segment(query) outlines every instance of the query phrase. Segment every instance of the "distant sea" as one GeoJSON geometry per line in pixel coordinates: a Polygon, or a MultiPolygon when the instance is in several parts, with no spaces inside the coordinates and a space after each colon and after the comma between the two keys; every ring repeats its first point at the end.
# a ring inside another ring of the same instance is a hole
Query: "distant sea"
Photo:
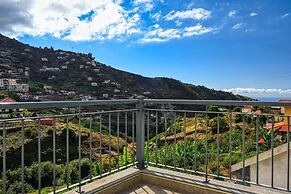
{"type": "Polygon", "coordinates": [[[280,100],[291,100],[291,97],[255,97],[253,98],[260,100],[258,101],[267,102],[278,102],[280,100]]]}

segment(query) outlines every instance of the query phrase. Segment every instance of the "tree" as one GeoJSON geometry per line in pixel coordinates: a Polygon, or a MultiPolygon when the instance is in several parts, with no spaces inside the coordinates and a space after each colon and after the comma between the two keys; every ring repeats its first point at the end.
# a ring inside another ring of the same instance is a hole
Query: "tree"
{"type": "Polygon", "coordinates": [[[234,122],[237,123],[239,123],[243,121],[243,115],[239,114],[235,114],[234,118],[234,122]]]}
{"type": "Polygon", "coordinates": [[[233,108],[233,112],[242,112],[242,108],[237,106],[233,108]]]}
{"type": "Polygon", "coordinates": [[[13,92],[8,92],[7,95],[8,93],[8,97],[12,98],[17,101],[20,101],[20,99],[19,95],[13,92]]]}
{"type": "Polygon", "coordinates": [[[260,110],[265,113],[270,113],[271,111],[270,107],[266,106],[260,106],[259,105],[258,110],[260,110]]]}
{"type": "MultiPolygon", "coordinates": [[[[209,107],[208,105],[208,112],[216,112],[220,112],[218,106],[214,105],[210,105],[209,107]]],[[[217,116],[217,114],[215,113],[209,113],[208,116],[210,119],[211,119],[217,116]]]]}
{"type": "Polygon", "coordinates": [[[210,105],[209,107],[208,105],[208,111],[213,112],[219,112],[219,110],[218,106],[214,105],[210,105]]]}
{"type": "Polygon", "coordinates": [[[248,115],[245,116],[245,120],[248,124],[252,123],[252,116],[248,115]]]}
{"type": "Polygon", "coordinates": [[[229,126],[225,118],[223,117],[219,117],[219,120],[218,117],[216,117],[214,118],[209,121],[209,125],[210,129],[212,132],[212,133],[216,133],[217,132],[218,124],[218,120],[219,122],[219,129],[220,133],[223,132],[227,131],[229,130],[229,126]]]}
{"type": "Polygon", "coordinates": [[[259,115],[258,118],[259,120],[259,124],[262,125],[266,124],[267,118],[265,115],[259,115]]]}
{"type": "MultiPolygon", "coordinates": [[[[259,132],[260,130],[259,137],[260,139],[261,137],[264,141],[264,142],[262,146],[264,150],[267,150],[271,148],[272,140],[272,131],[270,130],[265,130],[263,127],[259,126],[259,132]]],[[[277,138],[276,138],[278,134],[276,134],[278,133],[274,131],[273,134],[273,141],[275,142],[277,138]]]]}
{"type": "MultiPolygon", "coordinates": [[[[11,185],[10,185],[8,190],[7,193],[21,193],[22,191],[22,182],[18,181],[15,182],[11,185]]],[[[34,191],[33,187],[25,182],[24,183],[24,193],[32,193],[34,191]]]]}
{"type": "MultiPolygon", "coordinates": [[[[70,143],[75,142],[78,140],[78,133],[77,135],[73,129],[69,127],[68,132],[69,130],[69,139],[70,143]]],[[[64,127],[61,132],[61,137],[63,141],[66,141],[67,131],[66,127],[65,129],[64,127]]]]}

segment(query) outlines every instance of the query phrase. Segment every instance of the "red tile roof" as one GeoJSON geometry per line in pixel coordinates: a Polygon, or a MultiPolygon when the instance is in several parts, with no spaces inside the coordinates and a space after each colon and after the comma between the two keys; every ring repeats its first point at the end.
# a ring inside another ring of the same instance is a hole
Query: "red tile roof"
{"type": "MultiPolygon", "coordinates": [[[[283,122],[277,122],[279,123],[275,123],[274,126],[274,131],[286,133],[288,132],[288,125],[283,122]]],[[[270,126],[263,129],[269,130],[272,130],[272,126],[270,126]]],[[[289,128],[289,132],[291,132],[291,125],[289,128]]]]}
{"type": "Polygon", "coordinates": [[[279,102],[291,102],[291,100],[279,100],[279,102]]]}
{"type": "Polygon", "coordinates": [[[11,102],[15,102],[17,101],[9,97],[7,97],[1,100],[0,101],[1,102],[10,103],[11,102]]]}
{"type": "Polygon", "coordinates": [[[256,109],[255,114],[260,115],[258,114],[262,114],[262,110],[257,110],[256,109]]]}
{"type": "MultiPolygon", "coordinates": [[[[287,133],[288,131],[288,127],[289,126],[285,125],[281,127],[282,128],[278,130],[281,132],[287,133]]],[[[289,127],[289,132],[291,132],[291,127],[289,127]]]]}
{"type": "Polygon", "coordinates": [[[45,125],[53,125],[54,121],[54,120],[50,118],[46,118],[44,119],[40,119],[39,122],[40,124],[45,125]]]}
{"type": "Polygon", "coordinates": [[[264,144],[265,142],[266,141],[262,138],[261,137],[258,141],[259,144],[264,144]]]}

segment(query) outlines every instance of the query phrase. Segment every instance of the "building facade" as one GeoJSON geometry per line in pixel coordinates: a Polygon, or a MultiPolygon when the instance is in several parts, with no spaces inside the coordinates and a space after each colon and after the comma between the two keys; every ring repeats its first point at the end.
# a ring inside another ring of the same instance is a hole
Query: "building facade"
{"type": "Polygon", "coordinates": [[[0,79],[0,89],[1,89],[12,92],[16,92],[25,93],[29,92],[29,86],[28,84],[24,84],[16,83],[18,82],[14,79],[0,79]]]}

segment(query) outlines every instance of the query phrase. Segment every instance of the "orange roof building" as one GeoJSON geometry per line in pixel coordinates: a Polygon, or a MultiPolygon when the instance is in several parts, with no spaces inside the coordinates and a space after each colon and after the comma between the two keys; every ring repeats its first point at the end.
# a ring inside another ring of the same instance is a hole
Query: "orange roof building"
{"type": "MultiPolygon", "coordinates": [[[[275,123],[274,126],[274,131],[276,132],[287,133],[288,131],[288,125],[284,122],[277,122],[279,123],[275,123]]],[[[267,126],[269,127],[263,128],[270,131],[272,130],[272,126],[267,126]]],[[[289,128],[289,132],[291,132],[291,125],[289,128]]]]}
{"type": "MultiPolygon", "coordinates": [[[[291,115],[291,106],[288,106],[284,106],[286,107],[282,107],[282,113],[286,116],[284,117],[283,118],[286,125],[288,124],[288,117],[286,117],[291,115]]],[[[278,102],[290,103],[290,105],[291,105],[291,100],[281,100],[278,102]]]]}
{"type": "Polygon", "coordinates": [[[54,120],[51,118],[43,118],[45,119],[40,119],[39,122],[41,125],[53,125],[54,124],[54,120]]]}
{"type": "Polygon", "coordinates": [[[291,100],[279,100],[279,102],[290,102],[291,104],[291,100]]]}

